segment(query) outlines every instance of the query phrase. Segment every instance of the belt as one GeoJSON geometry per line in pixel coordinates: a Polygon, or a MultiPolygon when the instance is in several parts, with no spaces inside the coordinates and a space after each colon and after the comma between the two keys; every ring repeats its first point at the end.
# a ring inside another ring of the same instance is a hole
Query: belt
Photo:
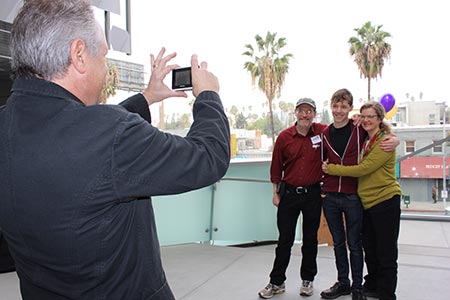
{"type": "Polygon", "coordinates": [[[297,194],[307,194],[313,190],[316,189],[320,189],[321,185],[321,183],[319,182],[312,185],[304,186],[293,186],[286,183],[286,190],[292,191],[293,192],[297,194]]]}

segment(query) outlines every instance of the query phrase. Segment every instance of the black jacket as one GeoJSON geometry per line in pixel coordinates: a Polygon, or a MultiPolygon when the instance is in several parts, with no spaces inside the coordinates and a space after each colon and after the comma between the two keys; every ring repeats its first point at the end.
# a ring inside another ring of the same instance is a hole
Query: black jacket
{"type": "MultiPolygon", "coordinates": [[[[53,83],[34,78],[30,79],[15,79],[13,91],[6,105],[0,108],[0,225],[15,260],[23,299],[87,299],[91,300],[138,299],[153,300],[174,299],[166,280],[161,263],[159,246],[150,196],[181,193],[213,184],[225,174],[230,159],[229,126],[219,96],[213,92],[203,92],[196,99],[193,111],[194,121],[188,135],[184,138],[161,132],[137,114],[131,113],[120,106],[104,105],[86,106],[68,91],[53,83]]],[[[149,119],[150,115],[142,95],[137,95],[125,102],[125,106],[149,119]]]]}

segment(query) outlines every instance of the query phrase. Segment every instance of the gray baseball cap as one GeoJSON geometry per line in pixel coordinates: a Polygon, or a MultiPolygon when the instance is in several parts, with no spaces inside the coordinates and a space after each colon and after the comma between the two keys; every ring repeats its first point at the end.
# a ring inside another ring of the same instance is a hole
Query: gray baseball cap
{"type": "Polygon", "coordinates": [[[314,101],[312,99],[308,98],[302,98],[298,100],[296,104],[296,109],[299,105],[303,104],[307,104],[313,107],[314,110],[316,110],[316,105],[314,101]]]}

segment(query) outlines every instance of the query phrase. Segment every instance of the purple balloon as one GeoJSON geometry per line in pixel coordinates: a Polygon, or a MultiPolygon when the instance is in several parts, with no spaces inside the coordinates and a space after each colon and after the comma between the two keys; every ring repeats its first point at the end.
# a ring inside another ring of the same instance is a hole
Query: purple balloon
{"type": "Polygon", "coordinates": [[[380,100],[380,102],[384,108],[386,113],[387,112],[389,111],[394,107],[395,103],[395,98],[390,94],[384,94],[380,100]]]}

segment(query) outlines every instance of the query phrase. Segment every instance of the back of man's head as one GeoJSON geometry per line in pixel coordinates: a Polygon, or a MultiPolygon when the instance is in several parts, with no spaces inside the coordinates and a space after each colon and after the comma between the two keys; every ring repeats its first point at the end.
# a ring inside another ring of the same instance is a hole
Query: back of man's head
{"type": "Polygon", "coordinates": [[[56,79],[64,77],[71,62],[70,53],[71,42],[78,38],[84,40],[91,55],[97,55],[99,42],[98,26],[89,0],[27,0],[13,22],[10,47],[12,60],[11,66],[14,77],[39,77],[50,81],[56,79]]]}

